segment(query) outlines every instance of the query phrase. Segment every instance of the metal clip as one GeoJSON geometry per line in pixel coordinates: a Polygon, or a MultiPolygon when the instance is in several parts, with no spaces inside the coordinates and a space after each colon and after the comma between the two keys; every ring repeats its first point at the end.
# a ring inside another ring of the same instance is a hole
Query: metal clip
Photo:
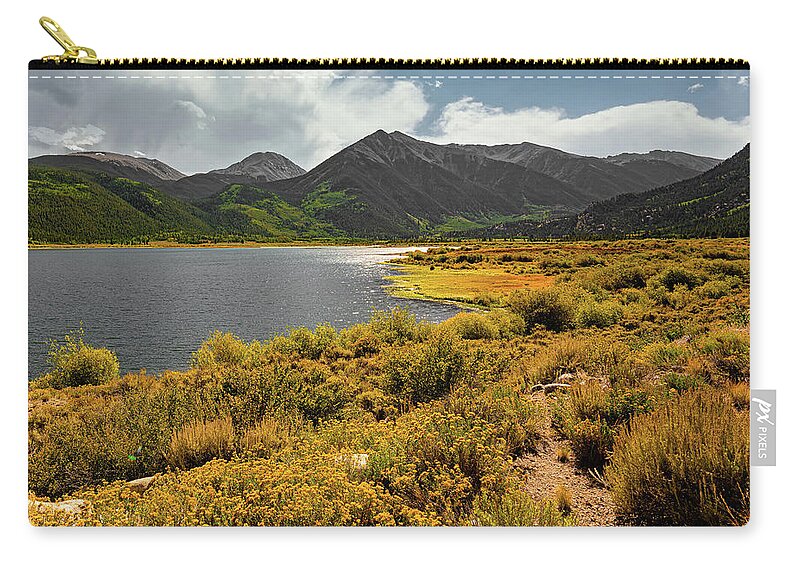
{"type": "Polygon", "coordinates": [[[58,23],[48,17],[41,17],[39,23],[56,42],[64,49],[64,53],[61,55],[46,56],[42,58],[45,61],[51,61],[90,64],[98,64],[98,59],[96,53],[93,49],[76,45],[58,23]]]}

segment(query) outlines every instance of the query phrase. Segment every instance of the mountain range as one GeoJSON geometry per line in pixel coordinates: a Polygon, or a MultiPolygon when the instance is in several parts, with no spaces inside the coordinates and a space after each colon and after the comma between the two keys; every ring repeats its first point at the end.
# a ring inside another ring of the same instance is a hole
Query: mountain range
{"type": "Polygon", "coordinates": [[[472,237],[524,237],[540,239],[557,238],[591,239],[602,238],[612,239],[638,237],[749,237],[750,174],[750,144],[735,155],[696,177],[640,193],[626,193],[592,204],[578,214],[536,222],[525,220],[513,221],[471,232],[472,237]]]}
{"type": "Polygon", "coordinates": [[[574,217],[588,207],[622,195],[636,195],[692,179],[718,166],[721,160],[676,152],[659,150],[644,154],[627,153],[603,158],[582,156],[530,143],[490,146],[428,143],[399,132],[377,131],[328,158],[308,172],[278,153],[258,152],[226,168],[187,176],[160,161],[105,152],[86,152],[35,157],[29,160],[29,239],[34,242],[132,241],[171,237],[188,240],[243,238],[269,240],[348,238],[404,238],[468,234],[485,230],[533,228],[574,217]]]}

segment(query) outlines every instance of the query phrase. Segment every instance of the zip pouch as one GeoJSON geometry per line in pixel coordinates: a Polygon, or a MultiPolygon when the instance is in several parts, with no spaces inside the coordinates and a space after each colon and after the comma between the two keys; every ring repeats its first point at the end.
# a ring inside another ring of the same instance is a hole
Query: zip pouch
{"type": "Polygon", "coordinates": [[[42,24],[64,49],[64,54],[29,63],[29,518],[33,525],[169,526],[345,526],[358,525],[487,526],[744,525],[749,518],[749,65],[742,60],[217,60],[98,60],[93,50],[75,45],[56,23],[43,17],[42,24]]]}

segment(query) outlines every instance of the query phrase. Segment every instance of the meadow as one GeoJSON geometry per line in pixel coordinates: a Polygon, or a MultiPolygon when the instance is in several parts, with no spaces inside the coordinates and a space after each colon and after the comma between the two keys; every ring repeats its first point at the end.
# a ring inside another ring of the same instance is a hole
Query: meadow
{"type": "Polygon", "coordinates": [[[340,331],[323,324],[312,330],[300,328],[264,341],[245,342],[231,334],[213,333],[196,351],[188,370],[120,375],[117,357],[107,349],[87,345],[78,332],[52,344],[49,372],[29,383],[29,516],[34,525],[422,525],[426,526],[743,525],[749,518],[749,242],[746,238],[535,243],[484,242],[430,249],[401,258],[393,292],[460,303],[470,309],[439,325],[420,322],[403,309],[374,313],[369,321],[340,331]]]}

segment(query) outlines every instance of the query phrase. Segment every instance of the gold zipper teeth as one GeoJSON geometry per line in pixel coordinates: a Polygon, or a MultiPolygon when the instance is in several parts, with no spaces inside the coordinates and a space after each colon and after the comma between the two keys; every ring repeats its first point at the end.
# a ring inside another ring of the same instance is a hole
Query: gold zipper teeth
{"type": "Polygon", "coordinates": [[[119,68],[143,67],[154,68],[261,68],[353,69],[366,68],[372,69],[425,68],[455,69],[472,68],[580,69],[623,68],[651,69],[682,68],[749,69],[749,63],[744,59],[720,58],[662,58],[658,59],[616,58],[543,59],[485,58],[419,59],[369,58],[331,58],[309,59],[271,58],[228,58],[206,59],[144,58],[121,58],[117,59],[99,59],[97,64],[83,64],[66,61],[50,61],[36,60],[31,63],[31,67],[52,67],[69,66],[119,68]]]}

